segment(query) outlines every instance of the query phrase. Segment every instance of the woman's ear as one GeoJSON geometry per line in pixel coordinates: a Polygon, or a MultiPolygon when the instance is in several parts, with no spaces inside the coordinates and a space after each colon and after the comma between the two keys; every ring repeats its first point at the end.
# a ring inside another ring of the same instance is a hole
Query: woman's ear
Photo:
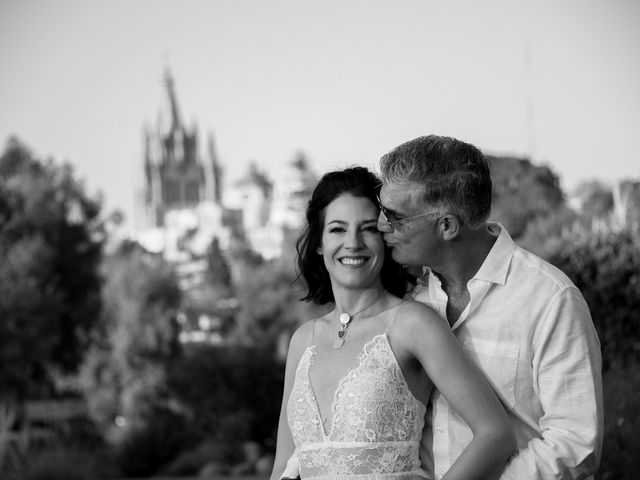
{"type": "Polygon", "coordinates": [[[462,225],[461,221],[456,215],[452,214],[447,214],[438,220],[438,231],[441,239],[447,241],[455,239],[460,233],[462,225]]]}

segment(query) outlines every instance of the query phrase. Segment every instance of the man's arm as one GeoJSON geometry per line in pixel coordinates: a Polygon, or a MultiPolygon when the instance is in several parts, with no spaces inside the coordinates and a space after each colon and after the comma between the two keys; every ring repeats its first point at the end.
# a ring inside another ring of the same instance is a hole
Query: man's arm
{"type": "Polygon", "coordinates": [[[601,452],[603,412],[602,405],[601,360],[600,346],[587,305],[579,291],[574,286],[563,290],[550,301],[538,323],[533,339],[533,381],[544,412],[539,422],[542,438],[534,438],[514,455],[502,475],[500,480],[547,479],[585,479],[597,471],[601,452]]]}

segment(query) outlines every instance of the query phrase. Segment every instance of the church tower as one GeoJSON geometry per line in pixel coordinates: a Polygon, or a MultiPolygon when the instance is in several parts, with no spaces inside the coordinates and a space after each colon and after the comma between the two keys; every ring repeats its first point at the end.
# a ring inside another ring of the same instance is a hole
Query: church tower
{"type": "Polygon", "coordinates": [[[189,263],[201,260],[215,238],[223,248],[229,243],[231,229],[223,225],[222,184],[222,171],[217,154],[213,135],[209,133],[206,145],[201,145],[196,125],[186,126],[182,117],[173,78],[169,70],[165,68],[163,105],[153,126],[146,125],[143,132],[143,159],[141,189],[138,200],[135,238],[146,250],[163,255],[166,259],[191,271],[199,270],[189,263]]]}
{"type": "Polygon", "coordinates": [[[220,205],[221,195],[221,171],[212,134],[208,139],[208,150],[205,155],[200,154],[198,132],[196,127],[187,128],[183,122],[178,102],[173,78],[169,70],[165,68],[164,85],[166,90],[165,105],[160,111],[157,118],[155,128],[146,127],[144,131],[144,167],[143,222],[145,227],[161,227],[165,225],[167,212],[178,210],[194,209],[204,202],[209,202],[220,205]]]}

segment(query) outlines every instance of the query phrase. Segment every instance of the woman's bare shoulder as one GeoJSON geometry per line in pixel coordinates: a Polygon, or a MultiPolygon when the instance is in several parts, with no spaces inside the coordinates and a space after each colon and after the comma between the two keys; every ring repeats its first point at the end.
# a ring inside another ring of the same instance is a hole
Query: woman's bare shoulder
{"type": "Polygon", "coordinates": [[[411,299],[405,301],[398,313],[398,318],[396,323],[401,322],[405,327],[408,326],[414,325],[417,327],[427,325],[434,323],[440,326],[444,321],[436,311],[431,307],[415,300],[411,299]]]}
{"type": "Polygon", "coordinates": [[[391,329],[392,333],[399,339],[403,339],[412,344],[417,340],[425,341],[425,339],[436,339],[443,335],[451,335],[450,328],[446,321],[432,308],[422,303],[412,300],[407,300],[402,305],[395,321],[391,329]]]}
{"type": "Polygon", "coordinates": [[[315,330],[322,324],[324,316],[303,322],[294,332],[290,340],[289,349],[290,353],[298,353],[300,356],[306,348],[312,344],[315,330]]]}
{"type": "Polygon", "coordinates": [[[424,368],[434,363],[434,357],[439,356],[443,349],[451,351],[461,348],[447,321],[443,318],[432,308],[424,304],[412,300],[404,304],[389,332],[390,338],[394,347],[396,347],[399,354],[406,353],[419,360],[424,368]]]}

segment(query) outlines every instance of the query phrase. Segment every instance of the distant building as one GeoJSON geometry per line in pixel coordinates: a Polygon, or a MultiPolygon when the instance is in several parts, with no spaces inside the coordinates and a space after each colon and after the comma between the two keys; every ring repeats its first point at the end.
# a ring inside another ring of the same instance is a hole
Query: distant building
{"type": "Polygon", "coordinates": [[[302,152],[298,152],[291,162],[286,165],[275,179],[270,221],[274,225],[295,230],[300,229],[304,223],[304,214],[307,204],[318,181],[316,174],[311,169],[308,160],[302,152]]]}
{"type": "Polygon", "coordinates": [[[304,214],[307,203],[318,180],[316,175],[311,170],[304,154],[299,153],[280,170],[272,181],[252,163],[247,174],[225,191],[224,203],[227,207],[242,210],[243,233],[251,248],[267,260],[279,258],[293,245],[293,238],[297,236],[304,222],[304,214]]]}
{"type": "Polygon", "coordinates": [[[188,127],[183,122],[172,75],[167,69],[164,74],[165,100],[153,125],[145,125],[143,135],[143,154],[136,210],[136,227],[131,236],[145,250],[159,255],[172,264],[188,300],[178,317],[181,328],[181,342],[223,343],[225,324],[238,306],[230,291],[219,298],[209,298],[206,290],[213,287],[206,282],[209,266],[207,254],[212,245],[232,263],[231,252],[235,241],[247,246],[266,260],[278,259],[292,254],[294,240],[303,224],[305,208],[317,179],[304,155],[300,152],[271,179],[254,161],[249,166],[247,173],[237,181],[223,187],[223,169],[219,161],[212,134],[207,135],[206,149],[202,146],[196,124],[188,127]]]}

